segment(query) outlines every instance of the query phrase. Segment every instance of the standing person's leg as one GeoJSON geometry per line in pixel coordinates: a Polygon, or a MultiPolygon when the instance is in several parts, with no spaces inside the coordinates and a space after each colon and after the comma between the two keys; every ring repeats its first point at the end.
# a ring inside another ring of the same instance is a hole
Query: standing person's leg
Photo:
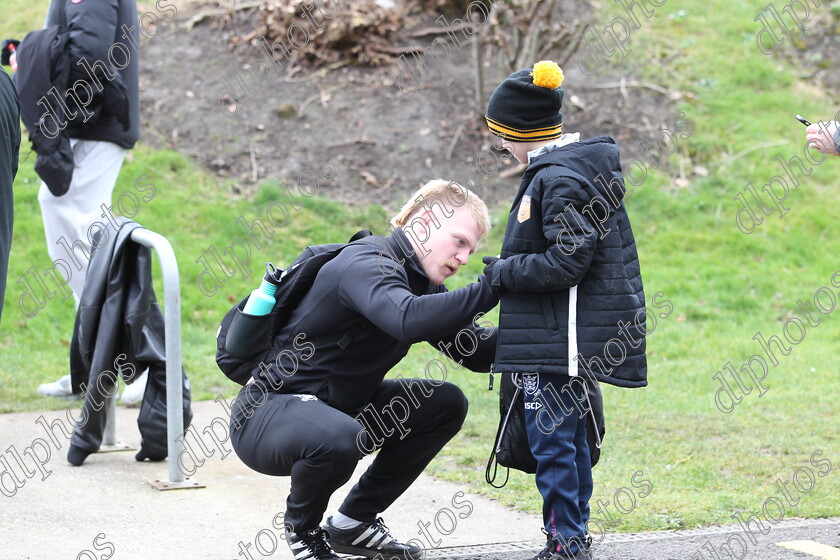
{"type": "MultiPolygon", "coordinates": [[[[579,490],[578,501],[581,514],[581,520],[584,527],[584,535],[588,533],[586,528],[590,518],[590,500],[593,492],[592,461],[587,438],[587,419],[585,417],[579,420],[575,437],[575,447],[577,452],[575,460],[578,471],[579,490]]],[[[582,407],[587,407],[591,404],[586,400],[580,403],[582,407]]]]}
{"type": "Polygon", "coordinates": [[[90,255],[92,237],[96,230],[92,225],[97,221],[107,227],[109,221],[103,214],[102,204],[110,208],[115,184],[126,153],[124,148],[109,142],[71,139],[71,145],[73,150],[74,164],[73,176],[68,192],[59,197],[52,195],[46,185],[42,182],[38,197],[43,219],[48,252],[53,263],[60,259],[69,265],[71,272],[69,283],[77,303],[81,296],[90,255]]]}
{"type": "Polygon", "coordinates": [[[588,502],[592,492],[591,466],[586,438],[585,416],[586,404],[583,382],[568,376],[551,376],[543,374],[521,374],[521,378],[526,406],[525,414],[526,426],[530,448],[537,461],[536,484],[543,498],[543,514],[544,526],[549,536],[549,544],[543,555],[558,552],[574,559],[583,546],[589,514],[588,502]],[[554,542],[554,550],[549,550],[554,542]]]}
{"type": "Polygon", "coordinates": [[[365,437],[358,444],[365,453],[371,453],[375,447],[381,447],[376,458],[347,496],[336,515],[329,518],[325,527],[333,547],[338,552],[375,557],[396,557],[407,560],[423,558],[423,549],[409,542],[405,544],[395,540],[377,517],[405,492],[442,448],[460,429],[466,416],[468,403],[462,391],[455,385],[448,383],[434,383],[424,379],[383,380],[360,419],[366,426],[365,437]]]}
{"type": "MultiPolygon", "coordinates": [[[[48,253],[54,264],[60,260],[66,264],[66,269],[59,267],[63,274],[69,273],[70,277],[65,279],[69,283],[77,308],[82,293],[91,251],[91,240],[97,228],[92,226],[96,221],[107,227],[109,222],[107,215],[103,217],[102,205],[110,207],[115,184],[127,150],[111,142],[71,139],[74,161],[73,177],[67,193],[59,197],[54,196],[43,181],[38,194],[38,198],[43,220],[48,253]]],[[[72,397],[70,374],[38,387],[38,393],[47,396],[72,397]]]]}

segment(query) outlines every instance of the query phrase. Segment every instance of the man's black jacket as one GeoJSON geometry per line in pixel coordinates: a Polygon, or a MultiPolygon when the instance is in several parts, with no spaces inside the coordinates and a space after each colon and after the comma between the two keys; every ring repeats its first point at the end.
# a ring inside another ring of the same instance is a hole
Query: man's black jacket
{"type": "MultiPolygon", "coordinates": [[[[82,419],[75,429],[70,444],[94,453],[101,444],[105,421],[105,396],[114,392],[117,369],[122,369],[122,376],[130,382],[148,366],[149,372],[146,390],[138,421],[142,439],[141,448],[151,457],[164,458],[167,453],[166,427],[164,318],[156,301],[151,277],[152,259],[151,250],[131,240],[131,232],[142,226],[132,221],[117,217],[118,232],[110,225],[105,231],[108,239],[99,238],[89,264],[85,284],[76,318],[71,346],[71,369],[74,392],[81,393],[81,383],[86,383],[85,400],[82,419]]],[[[189,387],[184,373],[183,402],[185,431],[192,417],[189,387]]]]}
{"type": "Polygon", "coordinates": [[[427,341],[447,355],[440,360],[444,367],[432,362],[421,375],[439,381],[461,363],[472,371],[489,371],[495,351],[496,330],[487,320],[473,320],[496,305],[498,297],[482,275],[477,282],[450,292],[443,286],[431,285],[405,234],[398,227],[390,237],[371,236],[355,242],[321,268],[310,290],[292,315],[289,322],[275,338],[268,358],[254,376],[264,378],[277,392],[314,395],[334,408],[353,414],[361,409],[387,373],[405,356],[413,342],[427,341]]]}

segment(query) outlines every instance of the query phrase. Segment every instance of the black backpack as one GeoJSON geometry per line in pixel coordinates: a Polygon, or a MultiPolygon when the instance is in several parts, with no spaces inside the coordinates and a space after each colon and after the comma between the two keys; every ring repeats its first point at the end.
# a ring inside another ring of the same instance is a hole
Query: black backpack
{"type": "Polygon", "coordinates": [[[252,378],[252,373],[271,351],[271,340],[288,322],[293,312],[311,287],[320,269],[353,242],[371,235],[371,231],[363,230],[353,235],[349,242],[309,246],[299,255],[285,271],[267,263],[266,279],[278,286],[275,295],[276,302],[271,312],[263,316],[248,315],[243,312],[248,295],[226,313],[222,320],[217,333],[216,363],[226,376],[240,385],[244,385],[252,378]]]}
{"type": "MultiPolygon", "coordinates": [[[[511,468],[530,474],[536,473],[537,462],[531,451],[526,430],[523,389],[517,375],[503,372],[500,387],[500,422],[485,472],[485,481],[496,488],[502,488],[507,482],[511,468]],[[495,482],[499,465],[506,467],[505,478],[498,486],[495,482]]],[[[591,407],[586,419],[586,435],[589,446],[591,463],[593,468],[599,461],[601,444],[605,434],[605,428],[602,396],[598,382],[594,379],[584,378],[587,395],[591,407]]]]}

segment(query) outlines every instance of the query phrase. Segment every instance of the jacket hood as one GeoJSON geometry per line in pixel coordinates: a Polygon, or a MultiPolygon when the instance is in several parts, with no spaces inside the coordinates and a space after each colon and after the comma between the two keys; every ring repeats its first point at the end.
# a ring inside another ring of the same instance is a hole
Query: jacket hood
{"type": "Polygon", "coordinates": [[[567,169],[582,182],[592,186],[598,195],[611,202],[612,212],[622,201],[626,192],[621,169],[619,152],[615,139],[607,135],[601,135],[590,139],[568,144],[544,154],[534,159],[525,172],[528,182],[542,169],[549,166],[561,166],[567,169]]]}

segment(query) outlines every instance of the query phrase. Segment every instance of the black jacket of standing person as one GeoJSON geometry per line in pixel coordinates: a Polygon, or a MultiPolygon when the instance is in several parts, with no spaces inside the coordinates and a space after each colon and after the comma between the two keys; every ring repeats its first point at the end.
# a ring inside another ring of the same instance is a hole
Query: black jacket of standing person
{"type": "Polygon", "coordinates": [[[5,71],[0,70],[0,141],[0,206],[0,318],[2,318],[3,304],[8,266],[9,253],[11,244],[14,218],[13,205],[13,183],[18,167],[19,147],[21,138],[20,121],[20,107],[16,90],[5,71]]]}
{"type": "Polygon", "coordinates": [[[139,95],[139,35],[135,0],[105,0],[77,2],[62,0],[52,0],[44,29],[30,33],[18,47],[18,70],[14,79],[22,100],[21,117],[28,130],[34,151],[38,154],[35,166],[36,171],[55,196],[61,196],[68,191],[74,168],[69,138],[110,142],[130,150],[139,138],[140,122],[139,95]]]}
{"type": "MultiPolygon", "coordinates": [[[[404,357],[414,342],[426,341],[449,356],[442,363],[460,362],[472,371],[489,371],[494,356],[497,331],[488,321],[473,322],[477,313],[487,311],[496,305],[498,296],[482,275],[478,281],[451,293],[444,285],[432,285],[424,273],[415,252],[403,250],[411,245],[400,227],[389,237],[371,236],[355,242],[322,268],[310,290],[293,313],[289,322],[275,338],[272,350],[260,371],[255,371],[255,377],[265,380],[280,393],[313,395],[332,407],[352,415],[365,405],[388,371],[404,357]]],[[[447,374],[432,366],[424,375],[437,379],[447,374]]]]}
{"type": "MultiPolygon", "coordinates": [[[[92,86],[96,99],[91,105],[90,110],[101,103],[111,107],[109,111],[86,123],[72,123],[68,128],[68,137],[111,142],[130,150],[139,138],[140,126],[139,82],[139,58],[140,52],[138,16],[135,0],[85,0],[78,2],[70,0],[52,0],[47,17],[46,26],[58,25],[69,32],[69,64],[70,70],[68,88],[72,87],[80,81],[92,86]],[[120,122],[123,105],[127,110],[127,127],[120,122]]],[[[79,97],[83,101],[82,85],[78,87],[79,97]]]]}
{"type": "MultiPolygon", "coordinates": [[[[130,381],[148,366],[149,374],[145,394],[138,419],[142,440],[138,460],[143,458],[162,459],[167,456],[167,440],[165,374],[166,364],[164,318],[156,301],[151,277],[152,257],[150,249],[131,240],[131,233],[142,226],[124,218],[116,218],[117,230],[111,225],[105,229],[107,239],[99,238],[89,264],[85,285],[77,313],[71,345],[71,368],[74,392],[79,394],[81,382],[86,384],[83,414],[73,433],[68,461],[79,465],[88,454],[96,452],[102,441],[106,417],[105,397],[116,392],[116,376],[121,369],[122,376],[130,381]]],[[[192,417],[189,386],[184,373],[183,400],[185,431],[192,417]]]]}

